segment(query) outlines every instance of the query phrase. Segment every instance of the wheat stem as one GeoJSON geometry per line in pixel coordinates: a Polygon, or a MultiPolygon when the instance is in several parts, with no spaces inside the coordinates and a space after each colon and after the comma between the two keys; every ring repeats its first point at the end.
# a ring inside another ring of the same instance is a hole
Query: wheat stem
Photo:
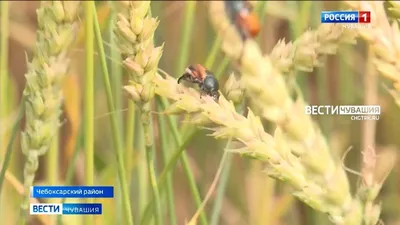
{"type": "MultiPolygon", "coordinates": [[[[159,122],[160,136],[161,142],[162,156],[164,165],[167,164],[168,160],[169,149],[174,145],[167,141],[171,138],[171,134],[168,131],[166,121],[164,116],[160,115],[159,114],[158,118],[159,122]]],[[[169,220],[171,225],[177,224],[176,212],[175,207],[173,183],[173,179],[172,174],[168,174],[167,177],[166,190],[167,188],[167,198],[169,214],[169,220]]],[[[157,108],[158,112],[163,110],[162,104],[160,98],[158,98],[157,101],[157,108]]]]}
{"type": "MultiPolygon", "coordinates": [[[[76,170],[76,163],[80,152],[81,146],[80,140],[75,143],[74,150],[74,151],[71,158],[71,161],[68,166],[65,177],[64,185],[71,185],[74,174],[76,170]]],[[[62,220],[62,215],[58,215],[56,219],[56,225],[63,225],[62,220]]],[[[82,134],[83,130],[82,128],[83,124],[81,124],[81,126],[79,128],[77,137],[80,137],[82,134]]],[[[61,201],[61,203],[65,203],[66,199],[67,198],[63,198],[61,201]]]]}
{"type": "MultiPolygon", "coordinates": [[[[133,223],[131,207],[129,195],[129,185],[127,182],[126,168],[124,164],[124,155],[123,142],[121,136],[120,130],[118,126],[117,114],[111,114],[111,118],[110,118],[114,148],[116,152],[117,164],[117,168],[119,180],[121,186],[121,190],[122,196],[124,213],[123,214],[126,220],[129,224],[133,223]]],[[[97,14],[94,14],[95,24],[94,23],[96,37],[96,41],[98,49],[100,55],[100,59],[102,70],[102,76],[105,87],[107,99],[107,103],[110,111],[115,111],[115,105],[114,105],[112,92],[108,70],[106,63],[106,60],[100,28],[97,17],[97,14]]],[[[96,9],[94,3],[91,8],[96,9]]]]}
{"type": "Polygon", "coordinates": [[[7,171],[8,166],[11,160],[12,151],[13,147],[14,141],[18,132],[20,123],[24,114],[25,107],[25,99],[24,97],[21,101],[21,105],[16,120],[16,122],[11,133],[11,136],[6,148],[5,157],[4,155],[4,160],[2,160],[2,166],[0,172],[0,196],[1,198],[3,188],[3,184],[5,179],[5,175],[7,171]]]}
{"type": "MultiPolygon", "coordinates": [[[[3,184],[5,172],[9,164],[10,159],[9,155],[11,155],[11,149],[6,148],[6,142],[8,134],[5,123],[8,110],[10,101],[8,93],[9,92],[8,85],[8,64],[8,60],[9,48],[8,44],[9,30],[9,1],[1,1],[0,4],[0,21],[1,32],[0,35],[0,161],[3,165],[0,175],[0,198],[3,199],[0,203],[0,209],[5,203],[4,198],[1,198],[2,184],[3,184]]],[[[2,215],[6,214],[4,210],[0,212],[0,217],[4,217],[2,215]]]]}
{"type": "MultiPolygon", "coordinates": [[[[1,26],[0,55],[0,113],[0,120],[4,120],[7,113],[8,107],[8,90],[7,86],[8,80],[8,38],[9,32],[8,34],[9,28],[9,1],[3,1],[0,3],[1,11],[1,23],[0,28],[1,26]]],[[[6,132],[1,131],[5,126],[2,125],[0,130],[0,160],[3,153],[3,150],[6,145],[5,143],[7,138],[6,137],[6,132]]]]}
{"type": "MultiPolygon", "coordinates": [[[[93,26],[94,19],[93,19],[95,11],[92,6],[95,2],[89,1],[84,2],[85,18],[85,72],[84,83],[85,87],[84,94],[84,138],[85,160],[85,185],[89,186],[94,185],[94,119],[93,121],[94,115],[94,60],[93,56],[94,48],[94,24],[93,26]]],[[[90,215],[84,217],[84,224],[94,224],[94,217],[90,215]]],[[[87,198],[86,201],[88,203],[93,203],[94,199],[87,198]]]]}
{"type": "Polygon", "coordinates": [[[178,74],[182,71],[183,71],[186,65],[186,62],[189,57],[190,49],[189,45],[193,35],[192,30],[195,19],[196,1],[185,1],[185,12],[182,32],[181,37],[180,51],[177,55],[177,59],[176,74],[178,74]]]}

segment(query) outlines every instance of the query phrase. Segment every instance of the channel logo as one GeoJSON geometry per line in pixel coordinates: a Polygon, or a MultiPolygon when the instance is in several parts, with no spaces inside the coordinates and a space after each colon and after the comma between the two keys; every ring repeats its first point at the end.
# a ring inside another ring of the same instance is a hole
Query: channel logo
{"type": "Polygon", "coordinates": [[[369,11],[322,11],[321,14],[321,23],[352,23],[367,24],[371,23],[371,12],[369,11]]]}
{"type": "Polygon", "coordinates": [[[66,203],[62,204],[44,203],[37,203],[35,204],[30,204],[30,214],[32,215],[36,214],[37,215],[101,215],[102,213],[102,204],[96,203],[66,203]]]}

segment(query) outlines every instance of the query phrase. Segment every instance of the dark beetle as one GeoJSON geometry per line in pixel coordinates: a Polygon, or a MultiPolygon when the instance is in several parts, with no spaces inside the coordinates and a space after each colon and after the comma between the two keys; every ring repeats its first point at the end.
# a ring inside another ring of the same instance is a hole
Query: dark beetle
{"type": "Polygon", "coordinates": [[[193,83],[198,84],[200,88],[200,97],[205,94],[211,96],[216,102],[219,98],[219,83],[218,81],[213,74],[201,65],[200,64],[196,64],[190,66],[185,69],[185,73],[179,78],[177,82],[180,83],[182,79],[183,80],[193,83]]]}

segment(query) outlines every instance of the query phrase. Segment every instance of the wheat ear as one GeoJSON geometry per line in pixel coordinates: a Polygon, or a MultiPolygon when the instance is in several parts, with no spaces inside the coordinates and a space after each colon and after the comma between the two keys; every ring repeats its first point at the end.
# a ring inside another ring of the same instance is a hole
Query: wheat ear
{"type": "MultiPolygon", "coordinates": [[[[363,29],[358,29],[359,34],[369,45],[373,52],[373,61],[377,69],[383,77],[390,79],[393,83],[394,89],[388,91],[394,98],[398,106],[400,106],[400,65],[398,62],[400,58],[400,32],[397,22],[390,24],[384,8],[384,2],[366,1],[353,2],[351,1],[345,1],[346,4],[355,10],[371,12],[371,22],[370,27],[363,29]]],[[[375,151],[365,151],[363,158],[363,170],[367,172],[362,173],[362,183],[357,191],[364,204],[364,220],[366,224],[376,224],[379,219],[381,209],[381,205],[373,203],[378,195],[385,179],[380,179],[375,176],[374,172],[379,169],[375,168],[376,158],[375,151]]],[[[399,3],[391,1],[395,14],[398,15],[399,3]]]]}
{"type": "Polygon", "coordinates": [[[320,58],[325,55],[335,54],[340,45],[345,44],[355,44],[356,42],[355,38],[357,34],[354,30],[346,29],[340,24],[322,24],[315,30],[309,30],[302,34],[296,41],[285,44],[285,40],[283,39],[276,44],[269,56],[272,63],[282,74],[290,74],[294,69],[308,72],[312,72],[315,67],[322,65],[320,58]]]}
{"type": "Polygon", "coordinates": [[[159,59],[161,58],[163,46],[158,47],[154,47],[153,36],[159,22],[156,18],[152,18],[149,13],[150,11],[150,1],[133,1],[129,2],[125,1],[118,1],[119,7],[123,7],[118,15],[117,27],[115,31],[117,39],[117,44],[124,57],[124,65],[129,68],[130,76],[130,82],[138,87],[139,92],[135,96],[133,99],[135,103],[140,105],[142,115],[141,119],[145,129],[146,139],[146,145],[152,145],[152,141],[150,137],[151,132],[149,128],[151,106],[150,101],[154,95],[154,90],[153,83],[150,81],[154,78],[157,71],[159,59]]]}
{"type": "MultiPolygon", "coordinates": [[[[397,21],[394,21],[391,25],[386,14],[383,1],[343,1],[354,10],[365,11],[371,11],[371,23],[369,28],[362,29],[358,29],[359,35],[368,43],[375,53],[375,58],[374,63],[382,76],[390,79],[393,83],[393,88],[388,91],[394,98],[398,106],[400,106],[400,33],[397,21]]],[[[399,8],[399,2],[391,1],[392,5],[397,9],[399,8]]]]}
{"type": "Polygon", "coordinates": [[[22,136],[22,150],[26,158],[24,169],[24,186],[25,190],[24,197],[21,207],[24,218],[27,216],[30,188],[33,184],[35,177],[35,173],[39,166],[39,157],[46,154],[51,145],[54,136],[54,132],[60,125],[59,117],[61,113],[61,107],[63,100],[62,87],[62,83],[67,71],[69,63],[67,56],[68,50],[72,44],[77,34],[78,23],[77,19],[79,10],[80,2],[66,1],[42,1],[40,7],[37,11],[38,21],[39,29],[38,27],[36,45],[32,61],[28,65],[28,71],[25,76],[26,78],[26,86],[23,94],[26,96],[26,126],[22,136]]]}
{"type": "MultiPolygon", "coordinates": [[[[315,209],[327,213],[335,224],[362,224],[362,203],[358,198],[351,195],[348,181],[345,171],[337,160],[331,155],[326,141],[321,132],[305,112],[305,103],[300,95],[295,102],[291,97],[283,77],[280,73],[281,68],[277,68],[269,56],[263,56],[256,42],[250,39],[242,43],[235,29],[228,20],[222,2],[212,1],[209,5],[211,21],[215,29],[221,36],[223,40],[222,48],[228,57],[235,61],[240,60],[241,80],[246,94],[251,100],[253,108],[263,117],[277,124],[281,139],[286,145],[291,157],[295,157],[305,182],[305,186],[299,186],[295,195],[315,209]],[[316,187],[320,190],[308,191],[311,186],[316,187]]],[[[274,175],[278,178],[282,175],[274,175]]],[[[311,63],[308,67],[315,64],[311,63]]]]}
{"type": "Polygon", "coordinates": [[[156,74],[160,58],[161,58],[163,46],[155,47],[153,37],[159,21],[151,16],[150,1],[117,1],[116,5],[119,12],[115,30],[116,38],[116,42],[124,58],[123,63],[127,67],[130,74],[130,83],[136,87],[136,92],[131,94],[132,99],[139,107],[141,111],[141,121],[144,131],[146,151],[147,163],[149,175],[154,197],[156,201],[156,224],[161,224],[161,211],[159,191],[157,185],[154,165],[153,148],[152,150],[153,142],[151,126],[151,101],[154,96],[154,85],[152,81],[156,74]]]}
{"type": "MultiPolygon", "coordinates": [[[[214,131],[212,135],[216,138],[221,138],[226,139],[233,138],[243,143],[245,147],[235,151],[243,155],[251,157],[266,163],[268,168],[264,171],[270,176],[289,184],[293,187],[293,195],[297,197],[315,209],[328,213],[336,224],[361,224],[361,204],[357,199],[353,199],[350,194],[348,188],[347,180],[341,178],[345,177],[344,171],[339,167],[335,167],[331,174],[324,174],[327,176],[323,178],[315,174],[311,174],[309,167],[305,162],[307,159],[298,156],[291,151],[291,146],[286,140],[285,134],[281,128],[277,128],[274,136],[267,134],[264,130],[260,120],[250,109],[247,117],[245,117],[235,111],[234,103],[230,102],[222,95],[217,103],[207,96],[200,97],[199,93],[193,89],[178,85],[176,80],[168,75],[165,79],[159,76],[154,79],[155,87],[155,92],[159,95],[170,99],[174,102],[164,113],[175,114],[183,113],[192,115],[190,122],[196,125],[201,126],[207,125],[214,131]],[[321,183],[319,179],[324,179],[326,183],[321,183]],[[217,125],[211,127],[211,124],[217,125]]],[[[325,164],[332,164],[328,159],[317,157],[318,163],[325,164]]],[[[129,92],[136,92],[136,87],[133,85],[125,86],[125,90],[129,92]]],[[[319,155],[317,151],[313,154],[319,155]]]]}

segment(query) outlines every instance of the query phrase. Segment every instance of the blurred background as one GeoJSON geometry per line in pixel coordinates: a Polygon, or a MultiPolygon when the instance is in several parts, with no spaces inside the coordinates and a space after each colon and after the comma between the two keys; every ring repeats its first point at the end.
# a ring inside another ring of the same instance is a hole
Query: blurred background
{"type": "MultiPolygon", "coordinates": [[[[269,178],[262,172],[263,166],[259,162],[233,155],[220,213],[218,225],[272,225],[287,224],[294,225],[331,224],[326,216],[313,210],[290,195],[290,189],[281,183],[269,178]]],[[[207,2],[196,2],[193,13],[186,8],[188,3],[184,1],[153,1],[152,14],[160,20],[155,38],[157,46],[164,42],[164,51],[159,67],[176,77],[180,76],[187,65],[195,63],[204,64],[216,37],[208,18],[207,2]]],[[[133,124],[135,133],[134,146],[125,146],[132,168],[130,189],[132,205],[135,215],[141,212],[144,203],[138,203],[137,199],[152,194],[146,177],[138,179],[138,174],[144,174],[145,162],[142,152],[143,144],[140,140],[141,128],[139,123],[126,125],[128,97],[122,93],[121,87],[127,80],[122,70],[112,70],[110,74],[117,112],[110,112],[106,104],[104,86],[100,77],[100,64],[96,64],[95,113],[95,147],[96,183],[102,185],[118,185],[115,165],[109,161],[114,158],[109,120],[107,116],[112,113],[117,113],[121,131],[133,124]]],[[[342,45],[336,55],[324,57],[324,65],[310,73],[298,72],[295,77],[309,105],[356,105],[364,103],[366,92],[365,72],[368,65],[366,44],[360,39],[356,45],[342,45]]],[[[7,93],[7,102],[2,102],[0,106],[6,114],[0,118],[0,133],[7,141],[16,122],[21,96],[25,85],[26,54],[30,60],[35,43],[35,32],[37,28],[36,11],[39,1],[12,1],[9,10],[8,72],[7,89],[0,93],[7,93]]],[[[82,85],[84,73],[84,32],[81,31],[74,49],[70,71],[64,83],[65,101],[59,134],[59,162],[55,163],[59,184],[83,184],[83,168],[82,137],[79,131],[82,119],[82,85]],[[73,170],[67,175],[68,169],[72,164],[73,170]]],[[[262,22],[261,33],[257,39],[263,52],[268,54],[279,40],[284,39],[288,42],[294,40],[308,29],[316,29],[320,23],[320,10],[338,10],[340,2],[302,1],[264,1],[257,4],[256,11],[262,22]]],[[[312,116],[317,121],[335,154],[341,156],[347,148],[352,147],[344,162],[347,167],[359,171],[363,144],[363,121],[352,121],[348,116],[312,116]]],[[[198,131],[186,150],[201,196],[206,194],[218,168],[225,143],[207,136],[207,131],[198,131]]],[[[376,80],[378,103],[381,107],[381,116],[376,125],[376,152],[390,152],[395,158],[400,144],[399,109],[381,84],[387,82],[380,75],[376,80]]],[[[24,157],[20,148],[20,131],[14,143],[10,163],[1,195],[0,224],[15,224],[21,199],[24,157]]],[[[378,200],[383,202],[381,217],[386,224],[400,224],[400,172],[397,164],[384,185],[378,200]]],[[[175,207],[178,224],[190,219],[196,210],[182,166],[179,162],[173,175],[173,184],[175,207]]],[[[97,2],[97,12],[103,35],[109,65],[118,68],[119,59],[115,48],[110,48],[110,20],[113,16],[108,2],[97,2]]],[[[104,215],[96,217],[96,224],[119,224],[121,205],[117,194],[116,199],[102,200],[104,215]]],[[[220,52],[210,70],[221,73],[221,87],[234,68],[234,64],[224,59],[224,54],[220,52]]],[[[42,157],[36,180],[37,184],[47,184],[49,161],[42,157]]],[[[163,168],[159,134],[155,131],[155,137],[158,174],[163,168]]],[[[63,224],[83,224],[77,216],[63,216],[63,224]]],[[[0,161],[4,160],[7,142],[1,143],[0,161]]],[[[212,196],[205,211],[210,215],[215,201],[212,196]]],[[[357,184],[358,176],[348,172],[353,187],[357,184]]],[[[45,224],[43,219],[34,217],[30,224],[45,224]]],[[[156,131],[160,129],[155,118],[154,127],[156,131]]]]}

